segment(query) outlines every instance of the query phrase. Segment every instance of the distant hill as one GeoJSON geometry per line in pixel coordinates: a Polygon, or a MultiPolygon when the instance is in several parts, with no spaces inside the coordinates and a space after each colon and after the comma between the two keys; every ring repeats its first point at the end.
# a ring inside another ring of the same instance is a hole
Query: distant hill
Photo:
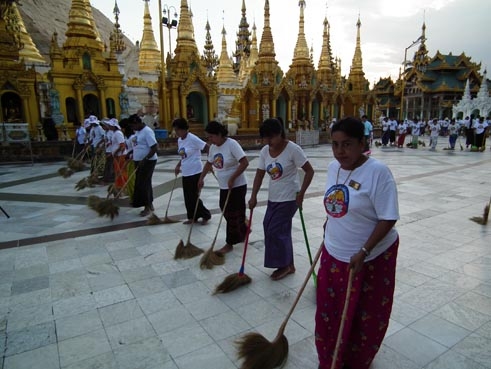
{"type": "MultiPolygon", "coordinates": [[[[33,40],[40,52],[49,63],[49,52],[52,35],[56,30],[60,46],[62,46],[66,38],[65,34],[67,29],[68,18],[71,5],[71,1],[67,0],[21,0],[21,5],[19,8],[27,30],[30,34],[33,40]]],[[[138,52],[136,47],[129,39],[125,37],[125,41],[127,48],[123,54],[126,64],[125,68],[128,75],[133,76],[138,75],[138,52]]],[[[114,27],[114,21],[109,19],[101,12],[93,7],[93,14],[96,25],[103,41],[109,46],[109,36],[114,27]]]]}

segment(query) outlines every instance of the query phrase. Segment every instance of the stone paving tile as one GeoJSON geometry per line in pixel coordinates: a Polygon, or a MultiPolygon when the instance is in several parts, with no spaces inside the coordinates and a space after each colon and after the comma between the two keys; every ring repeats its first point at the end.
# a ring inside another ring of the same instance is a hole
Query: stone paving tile
{"type": "Polygon", "coordinates": [[[18,281],[14,281],[11,288],[11,295],[16,295],[36,291],[43,289],[49,288],[49,276],[41,276],[37,277],[18,281]]]}
{"type": "Polygon", "coordinates": [[[67,317],[61,318],[56,320],[57,337],[59,342],[60,341],[64,340],[78,336],[94,331],[104,328],[103,327],[101,320],[96,310],[92,310],[87,312],[67,317]]]}
{"type": "Polygon", "coordinates": [[[59,342],[58,344],[60,361],[61,367],[65,367],[90,358],[106,353],[111,352],[111,348],[104,330],[100,329],[95,331],[59,342]]]}
{"type": "Polygon", "coordinates": [[[5,358],[5,361],[3,369],[19,369],[23,368],[50,369],[56,369],[60,368],[57,344],[51,344],[46,346],[14,355],[5,358]]]}
{"type": "Polygon", "coordinates": [[[27,327],[23,329],[9,332],[7,336],[7,346],[5,352],[5,356],[10,356],[55,343],[56,343],[56,337],[54,321],[44,323],[27,327]]]}

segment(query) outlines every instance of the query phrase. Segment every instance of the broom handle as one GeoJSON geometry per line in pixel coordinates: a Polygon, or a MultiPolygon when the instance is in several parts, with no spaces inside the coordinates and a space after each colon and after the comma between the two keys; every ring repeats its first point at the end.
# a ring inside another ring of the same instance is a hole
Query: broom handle
{"type": "Polygon", "coordinates": [[[246,233],[246,237],[244,245],[244,249],[242,259],[241,266],[238,274],[239,276],[243,276],[244,274],[244,270],[246,255],[248,245],[249,241],[249,237],[252,224],[253,209],[250,209],[250,213],[248,223],[248,227],[246,233]]]}
{"type": "Polygon", "coordinates": [[[188,236],[187,243],[186,242],[187,246],[190,242],[190,239],[193,227],[195,222],[195,218],[196,216],[199,203],[201,190],[198,191],[198,196],[196,200],[195,208],[192,221],[191,224],[188,236]]]}
{"type": "Polygon", "coordinates": [[[348,281],[347,285],[347,289],[341,320],[337,338],[335,348],[331,365],[331,369],[335,369],[340,346],[341,344],[347,312],[351,293],[353,277],[354,273],[353,269],[350,268],[348,281]]]}
{"type": "Polygon", "coordinates": [[[218,234],[220,229],[221,223],[224,216],[224,213],[228,204],[229,198],[231,193],[231,189],[229,189],[227,194],[226,198],[221,215],[219,221],[216,233],[214,239],[212,243],[211,248],[213,248],[217,239],[218,234]]]}
{"type": "Polygon", "coordinates": [[[167,217],[168,212],[169,208],[173,193],[176,183],[177,179],[177,176],[175,176],[173,183],[173,184],[170,195],[165,214],[165,217],[167,217]]]}
{"type": "MultiPolygon", "coordinates": [[[[305,224],[303,214],[302,208],[300,206],[299,210],[301,221],[304,237],[308,253],[310,264],[312,265],[313,262],[311,252],[305,224]]],[[[312,273],[313,281],[314,279],[314,284],[316,284],[317,278],[317,276],[314,269],[314,271],[312,273]]]]}
{"type": "Polygon", "coordinates": [[[318,261],[324,247],[324,243],[322,243],[320,247],[308,272],[305,278],[303,283],[300,288],[294,301],[282,324],[281,325],[277,335],[275,341],[281,337],[284,333],[287,323],[293,312],[300,299],[303,292],[318,261]]]}

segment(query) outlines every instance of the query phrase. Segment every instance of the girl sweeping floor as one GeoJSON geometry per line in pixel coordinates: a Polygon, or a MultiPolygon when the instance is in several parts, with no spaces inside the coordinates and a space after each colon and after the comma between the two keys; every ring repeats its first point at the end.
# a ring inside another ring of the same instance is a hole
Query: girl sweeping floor
{"type": "Polygon", "coordinates": [[[270,178],[269,182],[268,203],[263,222],[265,241],[265,256],[264,267],[269,268],[276,268],[270,279],[279,280],[295,272],[293,256],[293,245],[291,232],[292,228],[292,219],[298,207],[302,206],[304,195],[313,178],[314,171],[303,151],[298,145],[290,141],[286,137],[283,125],[279,120],[274,118],[265,120],[260,127],[260,135],[267,143],[261,150],[248,208],[253,209],[257,204],[257,194],[267,172],[270,178]],[[301,187],[299,183],[298,168],[303,168],[305,175],[301,187]]]}
{"type": "Polygon", "coordinates": [[[368,369],[379,349],[388,326],[392,307],[395,279],[396,260],[398,247],[398,233],[393,227],[399,217],[397,189],[394,179],[389,169],[381,162],[363,155],[364,145],[363,139],[364,131],[362,122],[354,118],[344,118],[332,127],[332,148],[335,159],[328,167],[327,181],[324,203],[328,218],[325,226],[324,245],[317,282],[317,301],[315,339],[321,369],[368,369]],[[354,275],[346,314],[343,318],[344,303],[347,293],[350,270],[354,275]],[[336,350],[339,329],[343,319],[342,339],[336,350]],[[334,352],[338,353],[335,366],[332,366],[334,352]]]}
{"type": "Polygon", "coordinates": [[[211,144],[209,151],[208,158],[198,183],[199,188],[202,188],[204,184],[204,179],[208,172],[214,170],[216,173],[220,190],[219,205],[227,222],[226,233],[226,243],[218,252],[224,254],[233,250],[233,245],[244,241],[246,234],[246,203],[245,199],[247,190],[247,182],[244,172],[248,165],[248,160],[242,148],[238,142],[231,138],[227,137],[229,131],[220,123],[212,120],[207,126],[205,130],[207,132],[209,141],[211,144]],[[229,201],[225,209],[224,208],[229,190],[230,192],[229,201]]]}

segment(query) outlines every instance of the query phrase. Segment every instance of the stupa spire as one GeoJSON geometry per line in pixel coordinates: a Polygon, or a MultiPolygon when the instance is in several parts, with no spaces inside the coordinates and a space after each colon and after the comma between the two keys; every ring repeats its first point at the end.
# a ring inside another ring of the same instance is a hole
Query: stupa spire
{"type": "Polygon", "coordinates": [[[306,5],[305,0],[300,0],[298,4],[300,8],[299,25],[299,29],[298,33],[297,40],[294,52],[293,63],[297,61],[303,61],[311,59],[309,55],[309,50],[305,36],[304,23],[304,9],[306,5]]]}
{"type": "Polygon", "coordinates": [[[355,51],[352,62],[351,69],[352,72],[363,72],[362,52],[361,49],[361,23],[360,18],[358,15],[358,20],[356,24],[357,28],[357,32],[356,43],[355,51]]]}
{"type": "Polygon", "coordinates": [[[161,56],[155,39],[153,30],[152,25],[152,19],[150,14],[148,0],[144,0],[144,25],[143,34],[140,45],[140,51],[138,64],[140,72],[155,72],[160,68],[161,60],[161,56]]]}
{"type": "Polygon", "coordinates": [[[236,76],[234,72],[232,62],[228,55],[227,51],[226,32],[224,26],[222,29],[222,46],[219,63],[218,70],[216,74],[217,80],[221,83],[231,83],[236,81],[236,76]]]}
{"type": "Polygon", "coordinates": [[[87,3],[86,0],[72,0],[69,16],[65,42],[63,46],[64,49],[75,49],[86,48],[94,50],[101,51],[101,43],[95,28],[92,13],[88,11],[87,3]]]}
{"type": "Polygon", "coordinates": [[[204,51],[204,59],[206,66],[208,75],[213,75],[216,68],[218,64],[218,56],[216,55],[210,32],[211,28],[207,19],[206,28],[205,26],[206,32],[204,51]]]}
{"type": "Polygon", "coordinates": [[[323,38],[323,42],[320,56],[318,66],[318,71],[331,71],[332,69],[333,63],[330,44],[330,25],[326,16],[323,23],[324,25],[323,38]]]}
{"type": "Polygon", "coordinates": [[[119,16],[120,12],[117,2],[117,0],[115,0],[115,4],[114,8],[113,13],[115,16],[115,20],[114,29],[110,36],[112,36],[111,43],[110,48],[111,46],[111,52],[113,52],[117,54],[119,54],[126,50],[126,45],[125,45],[122,32],[120,28],[119,20],[119,16]]]}
{"type": "Polygon", "coordinates": [[[263,31],[260,44],[259,51],[259,58],[269,58],[274,59],[276,55],[275,53],[274,44],[270,23],[270,9],[269,0],[265,0],[264,13],[264,22],[263,31]]]}
{"type": "Polygon", "coordinates": [[[20,40],[23,46],[19,51],[19,57],[24,59],[25,64],[36,63],[41,63],[45,64],[46,62],[44,58],[40,53],[33,41],[30,35],[27,31],[24,23],[18,8],[15,2],[11,4],[14,14],[17,19],[19,30],[20,36],[20,40]]]}
{"type": "Polygon", "coordinates": [[[194,37],[194,28],[192,23],[192,19],[187,0],[181,0],[180,12],[179,23],[177,29],[177,37],[176,54],[178,54],[178,49],[182,48],[186,50],[188,55],[190,50],[197,55],[199,55],[198,49],[194,37]]]}
{"type": "Polygon", "coordinates": [[[241,62],[242,58],[247,58],[250,53],[251,44],[249,26],[246,15],[246,9],[245,0],[242,0],[242,9],[241,7],[242,16],[239,25],[239,31],[237,32],[236,49],[233,55],[235,59],[234,66],[234,71],[237,73],[240,67],[241,62]]]}

